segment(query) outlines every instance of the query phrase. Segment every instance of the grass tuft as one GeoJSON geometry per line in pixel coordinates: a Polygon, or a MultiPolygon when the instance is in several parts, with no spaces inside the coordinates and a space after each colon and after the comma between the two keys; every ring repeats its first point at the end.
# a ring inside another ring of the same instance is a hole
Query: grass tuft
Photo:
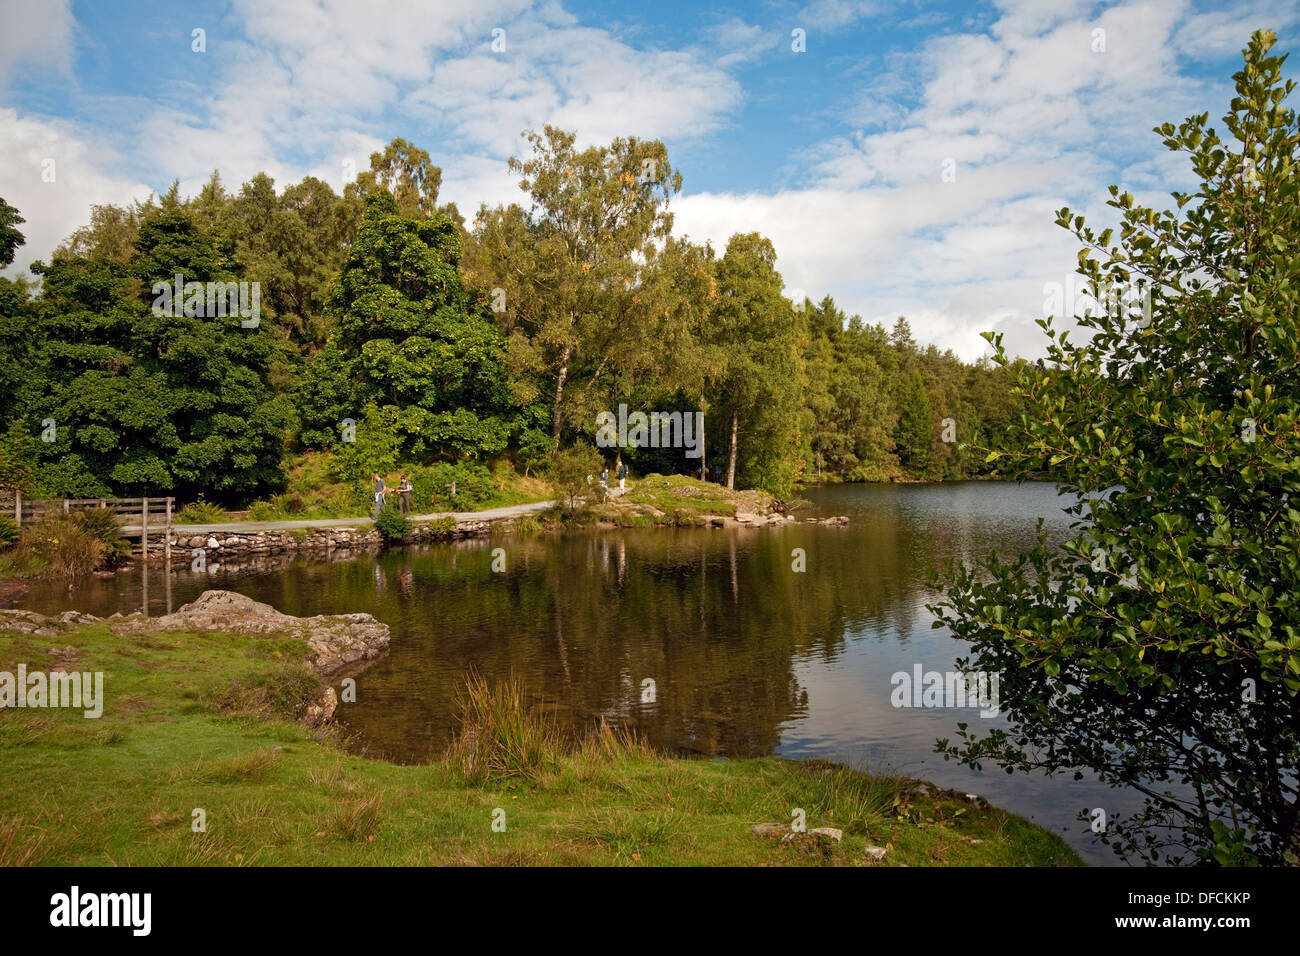
{"type": "Polygon", "coordinates": [[[10,867],[33,866],[41,862],[41,850],[44,839],[43,835],[28,828],[25,834],[22,819],[16,817],[0,817],[0,867],[10,867]]]}
{"type": "Polygon", "coordinates": [[[475,783],[519,777],[535,780],[554,768],[562,754],[562,740],[554,724],[534,709],[527,706],[522,683],[515,677],[492,686],[479,675],[473,674],[468,678],[461,704],[461,729],[450,750],[449,758],[458,763],[466,780],[475,783]]]}

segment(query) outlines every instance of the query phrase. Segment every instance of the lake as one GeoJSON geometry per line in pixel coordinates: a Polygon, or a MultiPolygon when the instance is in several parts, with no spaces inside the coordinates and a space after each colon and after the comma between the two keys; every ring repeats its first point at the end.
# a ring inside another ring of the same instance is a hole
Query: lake
{"type": "MultiPolygon", "coordinates": [[[[237,590],[292,615],[368,611],[392,627],[392,651],[357,677],[357,702],[340,705],[339,715],[358,752],[403,762],[423,762],[438,754],[455,730],[459,696],[472,669],[492,681],[518,675],[535,701],[576,734],[603,718],[633,729],[671,752],[715,759],[775,754],[833,759],[865,769],[905,774],[981,796],[1061,834],[1092,863],[1118,862],[1077,817],[1081,809],[1103,807],[1110,816],[1137,808],[1138,797],[1085,780],[968,770],[933,753],[936,738],[953,736],[958,722],[991,728],[1005,724],[971,709],[901,708],[891,705],[894,672],[949,671],[966,646],[932,625],[930,571],[951,559],[972,561],[994,549],[1010,552],[1031,548],[1040,516],[1056,539],[1068,537],[1069,525],[1053,485],[964,482],[938,485],[836,486],[804,491],[812,506],[799,517],[848,515],[847,528],[802,523],[756,529],[636,529],[470,540],[325,563],[294,559],[273,570],[173,571],[170,596],[176,608],[209,587],[237,590]],[[492,571],[494,548],[504,548],[504,572],[492,571]],[[793,571],[794,549],[803,549],[804,572],[793,571]]],[[[69,594],[65,585],[41,584],[13,603],[46,613],[72,608],[100,615],[140,609],[143,581],[135,572],[85,582],[69,594]]],[[[166,613],[164,579],[160,568],[149,573],[150,614],[166,613]]]]}

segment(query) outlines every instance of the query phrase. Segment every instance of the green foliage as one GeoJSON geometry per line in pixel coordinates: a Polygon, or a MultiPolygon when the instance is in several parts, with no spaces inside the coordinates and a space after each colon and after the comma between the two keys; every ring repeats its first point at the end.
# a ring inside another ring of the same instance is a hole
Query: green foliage
{"type": "Polygon", "coordinates": [[[411,472],[411,479],[415,489],[415,500],[429,503],[433,510],[448,510],[463,511],[480,509],[496,501],[499,496],[495,481],[486,466],[473,462],[439,463],[432,466],[415,467],[411,472]],[[455,482],[455,497],[451,495],[450,485],[455,482]]]}
{"type": "Polygon", "coordinates": [[[288,516],[271,501],[258,500],[249,505],[249,519],[255,521],[271,521],[284,519],[288,516]]]}
{"type": "Polygon", "coordinates": [[[0,516],[0,550],[7,550],[11,548],[18,542],[20,535],[20,531],[16,522],[7,516],[0,516]]]}
{"type": "Polygon", "coordinates": [[[23,420],[34,435],[47,417],[56,423],[55,440],[37,446],[39,484],[47,494],[89,497],[174,491],[183,496],[204,492],[229,498],[278,485],[284,433],[293,415],[285,397],[274,395],[268,374],[278,349],[265,328],[242,328],[238,315],[215,318],[155,313],[152,283],[168,282],[179,272],[189,282],[234,281],[220,253],[185,212],[160,212],[141,225],[130,269],[110,260],[63,257],[32,268],[45,277],[31,333],[37,387],[23,420]]]}
{"type": "Polygon", "coordinates": [[[332,477],[362,486],[376,473],[386,475],[396,467],[401,443],[395,422],[396,410],[390,406],[381,409],[372,402],[365,407],[361,420],[356,422],[354,440],[340,442],[331,457],[329,466],[332,477]]]}
{"type": "Polygon", "coordinates": [[[11,422],[7,431],[0,435],[0,488],[10,492],[16,491],[30,497],[36,486],[36,475],[32,466],[37,456],[39,440],[24,427],[22,422],[16,420],[11,422]]]}
{"type": "Polygon", "coordinates": [[[413,219],[425,219],[437,214],[442,214],[453,220],[457,218],[454,205],[439,207],[437,203],[442,174],[440,168],[433,164],[428,152],[401,138],[395,138],[383,151],[370,154],[370,169],[358,175],[345,191],[345,195],[355,202],[385,192],[391,194],[401,215],[413,219]]]}
{"type": "MultiPolygon", "coordinates": [[[[558,446],[593,432],[596,413],[618,407],[705,412],[708,464],[734,465],[736,483],[787,495],[798,481],[960,477],[997,470],[972,453],[1019,418],[1003,370],[962,362],[841,312],[830,298],[796,307],[783,298],[774,248],[759,234],[733,236],[725,255],[671,235],[670,201],[682,182],[661,141],[624,138],[578,150],[576,133],[549,128],[529,136],[530,156],[510,161],[529,203],[481,210],[469,234],[454,207],[437,202],[441,172],[418,146],[396,138],[341,195],[311,176],[281,189],[264,173],[228,192],[215,171],[194,197],[182,198],[178,187],[130,206],[97,206],[47,263],[36,264],[42,287],[0,277],[0,484],[50,496],[205,495],[228,506],[265,498],[254,510],[268,516],[365,511],[369,476],[398,467],[508,458],[524,475],[545,467],[558,446]],[[178,274],[193,282],[255,281],[261,289],[259,326],[242,329],[237,319],[153,314],[154,285],[178,274]],[[284,488],[283,453],[303,449],[337,451],[335,479],[349,486],[343,496],[316,503],[284,488]],[[958,443],[938,439],[943,417],[957,420],[958,443]],[[55,420],[56,441],[38,440],[46,418],[55,420]],[[344,441],[343,422],[357,424],[357,442],[344,441]]],[[[637,471],[698,472],[700,461],[672,449],[626,449],[637,471]]],[[[10,255],[22,240],[17,210],[0,204],[0,254],[10,255]]],[[[456,478],[464,508],[493,499],[470,478],[456,478]]],[[[438,494],[451,477],[420,481],[420,493],[438,494]]]]}
{"type": "Polygon", "coordinates": [[[806,320],[781,293],[784,283],[775,267],[776,253],[769,240],[756,233],[734,235],[716,269],[719,302],[713,312],[708,341],[719,349],[725,361],[714,404],[724,443],[712,447],[726,449],[729,471],[743,486],[760,487],[780,496],[788,496],[804,462],[805,421],[800,394],[804,365],[799,343],[806,335],[806,320]]]}
{"type": "Polygon", "coordinates": [[[208,502],[201,495],[198,500],[188,503],[175,514],[174,521],[178,524],[213,524],[228,521],[229,517],[225,509],[214,503],[208,502]]]}
{"type": "Polygon", "coordinates": [[[1142,309],[1140,293],[1080,321],[1092,338],[1077,346],[1045,319],[1050,361],[1046,368],[1020,365],[1017,385],[1028,406],[1023,434],[994,450],[1023,474],[1044,467],[1077,501],[1067,510],[1079,520],[1078,536],[1059,550],[1040,545],[1017,560],[955,570],[939,621],[971,645],[970,669],[1001,673],[1001,696],[1012,726],[980,737],[964,729],[961,744],[940,743],[945,753],[972,764],[993,760],[1012,770],[1091,771],[1110,784],[1136,786],[1146,797],[1146,809],[1126,821],[1111,820],[1105,836],[1120,852],[1157,857],[1162,850],[1220,863],[1300,864],[1295,769],[1300,760],[1300,405],[1300,274],[1300,197],[1296,174],[1298,132],[1295,112],[1282,105],[1294,84],[1281,78],[1283,58],[1272,54],[1272,34],[1253,35],[1221,138],[1204,114],[1157,128],[1169,149],[1186,154],[1201,183],[1194,192],[1174,194],[1177,211],[1144,209],[1129,193],[1110,188],[1120,227],[1098,233],[1065,208],[1057,219],[1083,242],[1079,272],[1096,289],[1132,290],[1138,278],[1151,282],[1151,308],[1142,309]]]}
{"type": "Polygon", "coordinates": [[[261,172],[243,185],[237,197],[226,195],[215,172],[212,179],[192,204],[197,219],[210,221],[210,232],[237,264],[242,277],[261,283],[263,320],[289,352],[306,356],[324,344],[328,330],[325,305],[329,287],[342,265],[346,245],[355,230],[356,204],[343,200],[324,182],[311,176],[276,193],[273,179],[261,172]]]}
{"type": "Polygon", "coordinates": [[[416,458],[496,454],[507,448],[516,411],[505,377],[501,337],[485,306],[464,288],[457,269],[461,243],[455,225],[443,215],[417,221],[401,215],[388,192],[368,196],[365,215],[328,306],[338,318],[322,365],[308,380],[334,401],[312,409],[314,435],[337,427],[338,421],[373,403],[377,416],[396,438],[403,454],[416,458]]]}
{"type": "Polygon", "coordinates": [[[24,223],[25,219],[21,216],[16,208],[8,204],[4,199],[0,197],[0,268],[6,267],[12,264],[16,255],[16,251],[25,241],[25,237],[16,227],[24,223]]]}
{"type": "Polygon", "coordinates": [[[450,515],[423,522],[421,526],[427,536],[439,538],[451,536],[457,530],[457,520],[450,515]]]}
{"type": "Polygon", "coordinates": [[[121,533],[121,526],[117,516],[108,508],[85,508],[70,513],[73,521],[100,542],[103,546],[101,562],[110,567],[115,566],[130,558],[132,551],[132,545],[121,533]]]}
{"type": "Polygon", "coordinates": [[[901,464],[914,472],[925,473],[930,467],[931,435],[934,424],[927,392],[920,371],[914,369],[902,383],[897,440],[898,452],[901,464]]]}
{"type": "Polygon", "coordinates": [[[399,542],[407,538],[410,532],[411,526],[410,520],[392,505],[385,505],[379,512],[374,521],[375,526],[385,541],[390,543],[399,542]]]}
{"type": "Polygon", "coordinates": [[[681,175],[670,164],[662,142],[618,137],[608,145],[577,149],[577,134],[548,126],[540,133],[527,133],[532,155],[509,161],[530,201],[528,206],[480,207],[467,270],[481,289],[500,291],[499,325],[508,338],[507,353],[513,389],[523,403],[544,402],[551,408],[550,435],[557,443],[565,429],[584,431],[609,394],[662,367],[662,326],[668,300],[651,276],[659,245],[668,237],[673,219],[666,209],[669,198],[681,189],[681,175]]]}
{"type": "Polygon", "coordinates": [[[574,510],[578,498],[592,493],[592,489],[598,487],[595,480],[605,461],[591,445],[579,443],[555,454],[552,458],[549,478],[556,495],[566,501],[570,511],[574,510]]]}

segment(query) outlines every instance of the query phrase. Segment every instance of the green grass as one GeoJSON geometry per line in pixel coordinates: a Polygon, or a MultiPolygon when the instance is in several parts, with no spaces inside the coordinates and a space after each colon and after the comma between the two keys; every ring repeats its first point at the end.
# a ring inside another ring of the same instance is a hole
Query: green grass
{"type": "MultiPolygon", "coordinates": [[[[286,482],[285,492],[249,504],[249,520],[260,521],[361,517],[370,517],[374,507],[369,482],[357,483],[339,481],[332,473],[332,455],[328,452],[307,452],[288,459],[283,466],[286,482]]],[[[454,510],[479,510],[547,500],[551,497],[549,486],[539,479],[517,475],[506,462],[500,462],[491,470],[490,493],[469,503],[449,499],[447,490],[426,479],[427,469],[420,465],[403,464],[384,476],[389,486],[388,503],[396,505],[396,490],[402,474],[411,474],[417,488],[412,508],[416,514],[454,510]]]]}
{"type": "Polygon", "coordinates": [[[736,492],[728,490],[725,486],[681,475],[649,475],[630,484],[627,494],[622,500],[635,505],[648,505],[669,514],[679,511],[689,515],[706,515],[735,516],[739,504],[755,509],[771,497],[757,491],[736,492]]]}
{"type": "Polygon", "coordinates": [[[571,511],[560,507],[546,512],[545,520],[578,527],[591,526],[602,522],[625,528],[655,527],[659,526],[700,527],[707,526],[709,517],[733,517],[738,513],[760,513],[769,510],[773,498],[765,492],[754,490],[730,491],[724,486],[681,475],[652,475],[629,480],[627,495],[599,500],[599,488],[594,488],[586,504],[571,511]]]}
{"type": "Polygon", "coordinates": [[[104,717],[94,721],[69,710],[0,710],[0,865],[322,865],[539,864],[576,865],[865,865],[864,845],[891,846],[884,865],[1079,865],[1078,856],[1056,837],[1017,817],[945,793],[918,799],[910,781],[867,775],[819,761],[752,760],[718,761],[666,758],[607,728],[582,742],[565,741],[534,712],[525,709],[518,685],[469,682],[463,734],[445,758],[429,766],[401,766],[347,755],[329,732],[314,734],[292,720],[324,684],[300,663],[306,647],[294,639],[178,633],[119,638],[98,624],[51,638],[0,634],[0,670],[51,669],[60,661],[73,670],[104,671],[104,717]],[[753,835],[753,823],[790,821],[793,808],[805,810],[808,827],[833,826],[844,830],[843,843],[825,848],[806,834],[788,843],[753,835]],[[190,829],[196,807],[206,813],[206,833],[190,829]],[[505,832],[491,827],[497,810],[504,811],[505,832]]]}

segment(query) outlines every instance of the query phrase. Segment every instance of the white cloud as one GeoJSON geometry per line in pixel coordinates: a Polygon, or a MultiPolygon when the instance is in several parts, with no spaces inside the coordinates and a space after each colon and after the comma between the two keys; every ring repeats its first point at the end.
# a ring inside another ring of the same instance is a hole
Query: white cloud
{"type": "Polygon", "coordinates": [[[860,19],[867,19],[881,16],[891,11],[896,5],[885,0],[816,0],[799,11],[795,19],[796,24],[824,30],[832,30],[847,26],[860,19]]]}
{"type": "Polygon", "coordinates": [[[1255,0],[1230,9],[1198,13],[1187,18],[1180,26],[1175,37],[1174,46],[1180,53],[1197,58],[1237,57],[1247,44],[1251,33],[1256,29],[1271,29],[1278,31],[1300,24],[1300,7],[1292,0],[1255,0]]]}
{"type": "MultiPolygon", "coordinates": [[[[1025,0],[1002,0],[1001,17],[987,32],[935,37],[893,67],[907,78],[875,77],[866,83],[873,124],[869,130],[833,137],[807,151],[808,185],[772,194],[691,194],[677,204],[677,230],[722,247],[734,232],[760,230],[774,241],[787,287],[805,289],[816,299],[828,291],[848,312],[888,324],[906,314],[920,342],[933,342],[970,360],[988,351],[979,331],[1003,330],[1010,351],[1041,355],[1045,342],[1032,320],[1043,316],[1044,283],[1064,283],[1075,267],[1076,239],[1054,224],[1055,211],[1066,204],[1096,221],[1111,219],[1103,190],[1113,180],[1132,186],[1140,199],[1163,206],[1170,188],[1187,186],[1186,160],[1168,153],[1150,127],[1203,109],[1215,85],[1195,81],[1178,70],[1180,25],[1188,21],[1183,0],[1136,0],[1093,13],[1090,1],[1048,5],[1025,0]],[[1106,30],[1106,53],[1092,52],[1094,28],[1106,30]],[[955,160],[956,182],[941,181],[944,159],[955,160]]],[[[847,7],[830,3],[823,15],[847,7]]]]}
{"type": "Polygon", "coordinates": [[[70,7],[71,0],[6,0],[0,7],[0,85],[11,79],[20,64],[32,65],[37,64],[43,69],[69,74],[75,24],[70,7]]]}
{"type": "Polygon", "coordinates": [[[785,36],[783,32],[747,23],[734,17],[709,28],[705,33],[706,46],[715,50],[717,67],[728,68],[760,58],[777,48],[785,36]]]}
{"type": "Polygon", "coordinates": [[[19,117],[13,109],[0,108],[0,154],[7,158],[0,166],[0,195],[27,220],[19,227],[27,242],[19,249],[14,264],[4,271],[12,275],[24,272],[33,260],[44,258],[69,234],[88,221],[91,204],[124,203],[148,197],[150,190],[144,185],[100,172],[99,165],[109,150],[105,144],[89,141],[58,123],[19,117]]]}

